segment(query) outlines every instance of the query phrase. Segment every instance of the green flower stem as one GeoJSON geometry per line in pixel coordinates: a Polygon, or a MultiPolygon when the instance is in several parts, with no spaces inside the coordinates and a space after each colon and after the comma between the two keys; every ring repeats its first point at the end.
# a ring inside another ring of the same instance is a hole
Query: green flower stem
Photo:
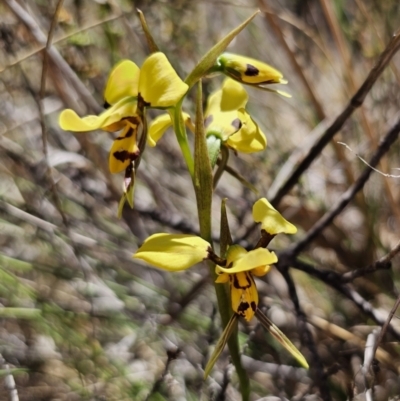
{"type": "MultiPolygon", "coordinates": [[[[194,160],[195,160],[193,180],[197,203],[200,231],[201,237],[212,245],[212,234],[211,213],[213,186],[212,170],[203,122],[202,97],[201,79],[198,86],[196,114],[195,143],[194,160]]],[[[228,341],[228,345],[233,363],[236,369],[239,380],[242,397],[242,401],[249,401],[250,387],[248,376],[241,364],[239,346],[238,341],[237,330],[235,330],[230,337],[228,341]]],[[[214,284],[218,303],[218,307],[224,329],[228,323],[232,313],[228,288],[226,285],[218,284],[214,284]]],[[[214,283],[216,279],[215,263],[209,262],[210,273],[213,278],[214,283]]]]}
{"type": "Polygon", "coordinates": [[[214,175],[213,184],[213,188],[215,189],[217,185],[219,180],[224,172],[228,162],[229,156],[229,150],[226,146],[222,146],[221,149],[221,161],[218,165],[218,167],[214,175]]]}
{"type": "Polygon", "coordinates": [[[182,107],[183,97],[174,108],[170,112],[171,119],[173,123],[173,126],[177,139],[179,145],[188,168],[188,170],[191,176],[192,180],[194,179],[194,163],[190,148],[188,143],[184,121],[182,115],[182,107]]]}

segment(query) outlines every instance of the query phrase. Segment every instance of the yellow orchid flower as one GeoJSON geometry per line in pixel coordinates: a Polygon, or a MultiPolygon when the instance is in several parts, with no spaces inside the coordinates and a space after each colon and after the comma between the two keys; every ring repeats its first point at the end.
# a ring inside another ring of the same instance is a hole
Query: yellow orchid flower
{"type": "Polygon", "coordinates": [[[237,151],[245,153],[251,153],[263,150],[267,147],[267,141],[265,136],[251,117],[244,108],[248,99],[248,95],[241,84],[231,79],[227,78],[223,83],[222,88],[210,95],[205,114],[205,127],[207,136],[214,136],[221,139],[227,146],[237,151]]]}
{"type": "Polygon", "coordinates": [[[110,152],[109,165],[111,173],[118,173],[126,169],[139,155],[137,140],[138,130],[142,123],[143,113],[143,108],[148,107],[165,109],[173,107],[186,93],[188,86],[180,79],[164,54],[157,52],[149,56],[144,62],[140,70],[136,64],[129,60],[124,60],[117,64],[110,73],[104,94],[105,107],[110,107],[98,116],[79,117],[73,110],[67,109],[60,114],[59,122],[62,129],[77,132],[86,132],[101,129],[112,132],[123,130],[114,142],[110,152]]]}
{"type": "MultiPolygon", "coordinates": [[[[217,278],[215,283],[230,283],[231,305],[234,312],[221,337],[205,369],[205,378],[208,375],[234,329],[240,315],[248,322],[256,315],[260,322],[304,367],[308,368],[307,362],[302,354],[280,330],[262,312],[258,307],[259,299],[257,288],[253,276],[262,276],[268,273],[272,264],[277,262],[277,257],[275,253],[261,247],[248,251],[238,245],[232,245],[228,247],[226,259],[222,259],[215,255],[210,244],[198,236],[161,233],[149,236],[133,256],[159,268],[170,271],[179,271],[184,270],[206,259],[212,260],[216,265],[217,278]]],[[[282,232],[294,233],[295,227],[285,220],[269,203],[266,199],[262,198],[254,204],[253,217],[262,223],[262,229],[275,234],[282,232]]]]}
{"type": "Polygon", "coordinates": [[[242,247],[238,245],[231,245],[227,251],[227,256],[226,267],[217,266],[216,271],[218,275],[216,283],[225,283],[229,281],[230,285],[231,298],[232,308],[234,312],[243,317],[248,321],[252,319],[257,309],[259,300],[256,285],[252,276],[262,276],[268,273],[271,267],[270,265],[277,262],[277,257],[275,253],[263,248],[259,248],[248,252],[242,247]]]}

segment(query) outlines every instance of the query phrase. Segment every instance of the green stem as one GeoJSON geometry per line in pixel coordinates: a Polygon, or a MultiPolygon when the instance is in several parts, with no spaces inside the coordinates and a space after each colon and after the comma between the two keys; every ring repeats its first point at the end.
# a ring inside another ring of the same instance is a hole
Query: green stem
{"type": "MultiPolygon", "coordinates": [[[[196,196],[200,230],[200,236],[212,245],[212,215],[211,217],[212,203],[213,183],[212,170],[203,123],[202,94],[201,79],[198,85],[198,91],[196,113],[195,142],[194,159],[195,160],[193,182],[196,196]]],[[[239,380],[242,397],[242,401],[249,401],[250,387],[248,376],[241,364],[237,330],[235,330],[230,337],[228,341],[228,345],[233,363],[236,369],[239,380]]],[[[229,293],[227,285],[218,284],[214,284],[217,298],[219,311],[224,329],[229,321],[232,311],[229,293]]],[[[209,263],[210,273],[213,278],[214,283],[216,278],[215,268],[215,264],[209,263]]]]}
{"type": "Polygon", "coordinates": [[[222,146],[220,150],[221,156],[221,161],[218,165],[218,167],[214,175],[213,183],[213,187],[215,191],[215,189],[217,185],[219,180],[224,172],[228,162],[229,156],[229,150],[226,146],[222,146]]]}
{"type": "Polygon", "coordinates": [[[194,164],[193,159],[187,138],[185,124],[182,115],[182,107],[183,97],[175,107],[170,113],[171,119],[173,123],[173,127],[177,138],[178,143],[180,147],[187,166],[192,179],[193,181],[194,175],[194,164]]]}

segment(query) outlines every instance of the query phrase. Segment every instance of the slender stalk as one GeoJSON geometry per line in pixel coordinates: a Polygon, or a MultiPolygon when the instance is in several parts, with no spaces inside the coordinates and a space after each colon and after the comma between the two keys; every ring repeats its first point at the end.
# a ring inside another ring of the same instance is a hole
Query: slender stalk
{"type": "Polygon", "coordinates": [[[193,159],[188,142],[186,132],[184,121],[182,115],[182,107],[183,97],[170,114],[173,123],[174,131],[176,135],[178,143],[180,147],[187,166],[187,167],[193,181],[194,175],[194,164],[193,159]]]}
{"type": "MultiPolygon", "coordinates": [[[[212,245],[211,224],[212,220],[211,211],[213,187],[213,180],[211,163],[209,156],[203,121],[202,98],[202,88],[200,79],[198,86],[195,135],[195,146],[194,159],[195,159],[193,180],[197,203],[200,231],[200,236],[212,245]]],[[[250,394],[250,383],[246,372],[241,364],[240,353],[237,334],[237,330],[235,330],[230,337],[228,341],[229,351],[239,379],[241,393],[243,401],[248,401],[250,394]]],[[[232,312],[228,292],[225,285],[219,284],[215,284],[215,288],[219,310],[223,327],[225,328],[229,322],[232,312]]],[[[216,282],[215,264],[209,261],[210,274],[216,282]]]]}

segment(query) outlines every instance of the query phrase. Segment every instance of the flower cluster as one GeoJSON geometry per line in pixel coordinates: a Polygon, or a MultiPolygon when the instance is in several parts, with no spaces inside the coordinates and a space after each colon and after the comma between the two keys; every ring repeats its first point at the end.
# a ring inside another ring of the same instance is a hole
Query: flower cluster
{"type": "MultiPolygon", "coordinates": [[[[156,267],[170,271],[184,270],[204,260],[208,260],[213,264],[216,286],[229,284],[232,313],[226,308],[226,315],[231,317],[205,370],[206,377],[232,333],[239,316],[250,322],[254,315],[303,366],[308,366],[306,360],[290,341],[259,309],[259,297],[254,277],[265,276],[277,260],[277,255],[266,248],[272,239],[279,233],[293,234],[297,231],[296,227],[283,218],[279,212],[264,198],[258,200],[253,207],[254,222],[261,223],[261,238],[251,251],[232,243],[225,211],[226,228],[221,222],[221,238],[226,234],[227,243],[220,257],[214,253],[211,241],[211,215],[212,191],[227,166],[229,151],[251,154],[265,149],[267,145],[266,136],[246,109],[248,98],[244,85],[289,96],[280,90],[271,89],[268,85],[286,83],[281,73],[269,65],[254,59],[224,52],[230,41],[254,18],[254,14],[214,46],[200,61],[184,81],[178,75],[164,54],[158,51],[142,14],[141,21],[152,54],[145,59],[141,68],[129,60],[122,60],[111,71],[104,92],[104,113],[80,117],[71,109],[62,111],[59,120],[62,129],[77,132],[86,132],[100,130],[119,133],[111,147],[109,155],[109,171],[114,174],[124,172],[124,193],[121,199],[118,213],[120,216],[126,200],[133,208],[133,194],[136,172],[146,144],[154,147],[167,130],[172,127],[191,176],[196,196],[201,236],[163,233],[154,234],[145,240],[134,256],[156,267]],[[203,114],[201,81],[202,77],[212,77],[221,72],[226,77],[219,89],[209,95],[205,112],[203,114]],[[183,99],[197,81],[198,85],[197,106],[195,119],[182,110],[183,99]],[[159,109],[167,111],[151,121],[147,121],[147,109],[159,109]],[[186,132],[187,127],[195,135],[194,153],[189,145],[186,132]],[[219,167],[213,172],[216,163],[219,167]]],[[[220,311],[223,307],[227,303],[219,302],[220,311]]]]}

